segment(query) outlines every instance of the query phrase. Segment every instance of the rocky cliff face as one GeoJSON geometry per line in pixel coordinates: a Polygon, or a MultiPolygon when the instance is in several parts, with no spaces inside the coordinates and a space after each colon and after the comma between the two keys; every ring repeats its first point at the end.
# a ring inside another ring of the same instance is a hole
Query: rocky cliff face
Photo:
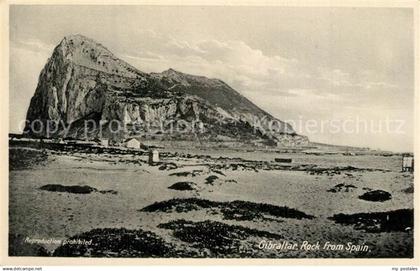
{"type": "Polygon", "coordinates": [[[24,132],[34,136],[87,138],[106,137],[119,141],[131,136],[157,135],[164,140],[180,139],[218,141],[228,140],[235,141],[258,142],[285,146],[304,145],[308,143],[308,138],[296,134],[291,126],[275,118],[255,105],[221,80],[186,74],[170,69],[161,73],[148,74],[140,71],[116,57],[103,46],[90,39],[80,35],[66,36],[57,47],[41,72],[38,84],[27,113],[27,124],[24,132]]]}

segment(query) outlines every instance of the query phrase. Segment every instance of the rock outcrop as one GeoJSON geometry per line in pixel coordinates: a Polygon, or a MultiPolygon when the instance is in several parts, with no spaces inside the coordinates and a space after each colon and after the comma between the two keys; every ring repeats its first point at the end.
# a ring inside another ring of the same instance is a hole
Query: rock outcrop
{"type": "Polygon", "coordinates": [[[186,74],[170,69],[161,73],[144,73],[118,58],[102,45],[81,35],[72,35],[64,38],[57,47],[41,72],[35,93],[31,100],[27,115],[26,133],[32,136],[51,137],[69,137],[87,139],[102,137],[120,141],[129,136],[141,136],[154,135],[164,140],[237,141],[285,146],[300,146],[308,144],[308,140],[305,136],[297,135],[290,125],[273,117],[244,97],[221,80],[186,74]]]}

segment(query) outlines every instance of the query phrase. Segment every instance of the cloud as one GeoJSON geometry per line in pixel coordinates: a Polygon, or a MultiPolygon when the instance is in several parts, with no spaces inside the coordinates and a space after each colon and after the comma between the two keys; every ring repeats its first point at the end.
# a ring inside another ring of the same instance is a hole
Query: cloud
{"type": "Polygon", "coordinates": [[[25,50],[31,51],[38,54],[46,53],[52,53],[53,49],[55,46],[51,44],[48,44],[37,39],[30,39],[26,40],[22,40],[12,41],[11,44],[11,48],[19,48],[25,50]]]}
{"type": "Polygon", "coordinates": [[[337,69],[322,69],[321,74],[321,79],[325,80],[331,84],[332,86],[339,87],[346,86],[350,86],[352,85],[350,81],[350,74],[342,71],[343,70],[337,69]]]}
{"type": "Polygon", "coordinates": [[[193,41],[187,41],[171,36],[165,36],[150,30],[141,32],[141,39],[148,40],[147,44],[143,44],[136,54],[127,54],[122,57],[142,70],[157,72],[170,68],[189,73],[222,79],[240,92],[249,96],[270,97],[266,99],[292,97],[306,99],[310,98],[337,104],[341,106],[353,106],[357,103],[361,107],[388,106],[395,107],[402,106],[398,100],[390,100],[386,94],[390,94],[398,88],[396,84],[384,81],[374,71],[360,69],[359,73],[351,73],[342,68],[317,66],[315,64],[279,55],[267,55],[261,50],[252,47],[240,40],[230,40],[224,41],[213,39],[193,41]]]}
{"type": "MultiPolygon", "coordinates": [[[[351,73],[342,68],[318,66],[312,63],[279,55],[267,55],[261,49],[253,48],[243,41],[239,40],[223,40],[212,39],[192,41],[168,35],[164,35],[151,30],[139,29],[136,33],[137,39],[145,41],[140,44],[126,44],[118,48],[117,55],[145,72],[158,72],[171,68],[188,73],[201,75],[221,79],[243,94],[251,98],[256,97],[261,101],[263,106],[271,103],[267,100],[275,98],[284,99],[309,99],[326,105],[332,103],[341,107],[382,107],[397,108],[405,105],[397,97],[399,86],[394,83],[385,81],[373,70],[361,70],[357,73],[351,73]]],[[[12,41],[11,48],[22,51],[26,57],[33,58],[35,63],[41,63],[42,58],[48,59],[55,45],[46,43],[36,39],[12,41]]],[[[269,106],[268,110],[275,113],[279,109],[269,106]]]]}
{"type": "Polygon", "coordinates": [[[34,94],[37,84],[39,75],[49,56],[51,55],[52,49],[46,45],[40,42],[30,41],[31,42],[11,43],[10,54],[10,80],[9,105],[12,110],[10,116],[9,122],[10,126],[10,131],[15,132],[21,132],[23,128],[19,126],[22,120],[25,120],[26,115],[26,111],[29,105],[30,99],[34,94]]]}

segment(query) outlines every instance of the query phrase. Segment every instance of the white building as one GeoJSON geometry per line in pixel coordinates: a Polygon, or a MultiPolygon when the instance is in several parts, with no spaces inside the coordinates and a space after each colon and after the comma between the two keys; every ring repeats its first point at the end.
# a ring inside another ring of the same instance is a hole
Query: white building
{"type": "Polygon", "coordinates": [[[410,156],[403,156],[402,161],[402,171],[405,172],[413,172],[414,170],[414,157],[410,156]]]}
{"type": "Polygon", "coordinates": [[[100,144],[105,147],[108,147],[109,145],[109,139],[100,139],[100,144]]]}
{"type": "Polygon", "coordinates": [[[130,138],[132,139],[127,139],[125,142],[125,144],[127,148],[140,149],[141,146],[140,141],[135,138],[130,138]]]}
{"type": "Polygon", "coordinates": [[[149,164],[151,164],[151,165],[157,162],[159,162],[159,152],[156,150],[152,150],[154,151],[150,151],[149,154],[149,164]]]}

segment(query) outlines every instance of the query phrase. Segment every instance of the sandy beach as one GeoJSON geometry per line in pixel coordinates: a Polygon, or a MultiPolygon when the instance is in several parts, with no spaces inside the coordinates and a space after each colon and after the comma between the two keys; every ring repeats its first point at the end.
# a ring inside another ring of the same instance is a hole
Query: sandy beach
{"type": "Polygon", "coordinates": [[[21,253],[55,256],[158,257],[260,257],[264,258],[317,257],[330,258],[341,257],[413,257],[413,229],[411,224],[413,204],[413,174],[400,172],[401,156],[368,155],[345,156],[341,154],[315,155],[300,153],[285,153],[222,151],[174,150],[162,153],[160,162],[153,165],[147,164],[147,155],[70,152],[63,152],[16,147],[10,147],[10,153],[31,154],[29,161],[35,157],[33,153],[44,152],[42,162],[24,165],[10,170],[10,185],[9,226],[12,245],[30,247],[21,253]],[[364,193],[377,190],[389,192],[392,198],[382,201],[370,201],[359,198],[364,193]],[[115,243],[112,247],[100,249],[92,244],[65,245],[65,241],[82,237],[89,241],[115,243]],[[332,218],[337,214],[356,215],[352,221],[342,222],[332,218]],[[405,220],[400,227],[389,228],[386,221],[392,219],[405,220]],[[130,254],[123,249],[127,242],[121,243],[121,235],[133,242],[130,254]],[[158,244],[165,248],[146,253],[139,246],[154,246],[158,244]],[[79,193],[65,191],[70,187],[89,187],[87,191],[79,193]],[[292,158],[293,162],[287,165],[275,162],[276,157],[292,158]],[[30,239],[54,239],[58,242],[37,241],[30,239]],[[401,213],[391,213],[396,210],[408,210],[401,213]],[[139,239],[146,241],[138,244],[134,241],[139,239]],[[369,214],[366,220],[361,213],[369,214]]]}

